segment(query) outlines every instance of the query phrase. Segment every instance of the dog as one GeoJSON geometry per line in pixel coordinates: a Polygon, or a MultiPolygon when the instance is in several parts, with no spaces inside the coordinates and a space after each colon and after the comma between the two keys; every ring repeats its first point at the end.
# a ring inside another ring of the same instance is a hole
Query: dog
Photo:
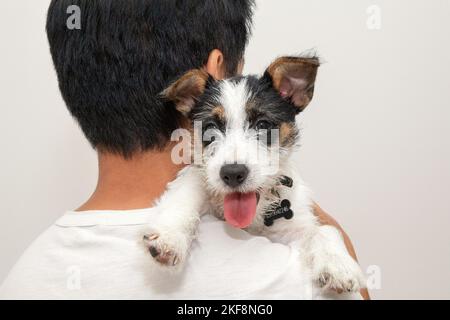
{"type": "Polygon", "coordinates": [[[156,261],[167,268],[179,268],[185,261],[201,215],[206,213],[213,214],[237,228],[244,229],[254,235],[266,236],[273,241],[295,246],[300,250],[303,261],[310,269],[313,280],[318,286],[351,292],[356,292],[365,286],[364,276],[357,262],[348,254],[339,231],[335,227],[320,224],[313,212],[310,191],[293,168],[292,153],[298,148],[299,130],[296,124],[296,116],[304,110],[313,98],[315,81],[320,62],[316,55],[281,56],[269,66],[261,77],[253,76],[238,76],[218,82],[201,69],[187,72],[162,92],[162,96],[192,122],[191,132],[201,134],[202,138],[199,164],[195,162],[182,170],[156,204],[157,208],[163,212],[160,219],[144,237],[147,248],[156,261]]]}

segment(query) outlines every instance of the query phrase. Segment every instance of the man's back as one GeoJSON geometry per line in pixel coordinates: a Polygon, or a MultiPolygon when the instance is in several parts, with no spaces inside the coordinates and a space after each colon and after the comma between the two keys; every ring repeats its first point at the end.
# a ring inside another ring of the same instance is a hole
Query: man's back
{"type": "MultiPolygon", "coordinates": [[[[301,299],[324,298],[314,293],[308,273],[302,270],[297,251],[283,245],[271,243],[265,238],[251,236],[242,230],[234,229],[211,217],[204,217],[200,225],[198,239],[194,242],[190,257],[182,271],[178,273],[172,273],[155,265],[142,243],[142,237],[159,213],[152,209],[119,212],[110,211],[68,212],[34,242],[18,262],[0,289],[0,299],[301,299]]],[[[348,295],[341,295],[340,298],[352,298],[348,295]]],[[[355,294],[353,298],[360,298],[355,294]]]]}

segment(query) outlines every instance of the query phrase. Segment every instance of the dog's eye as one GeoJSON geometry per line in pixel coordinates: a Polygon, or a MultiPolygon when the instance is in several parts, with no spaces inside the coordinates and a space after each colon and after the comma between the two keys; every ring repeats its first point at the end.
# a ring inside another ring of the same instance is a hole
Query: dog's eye
{"type": "Polygon", "coordinates": [[[220,130],[219,126],[216,123],[212,122],[208,122],[210,123],[206,123],[203,128],[203,142],[206,147],[217,139],[219,134],[218,131],[219,130],[220,130]]]}
{"type": "Polygon", "coordinates": [[[269,130],[273,128],[274,127],[273,124],[266,120],[259,120],[256,124],[255,128],[259,131],[260,130],[269,130]]]}

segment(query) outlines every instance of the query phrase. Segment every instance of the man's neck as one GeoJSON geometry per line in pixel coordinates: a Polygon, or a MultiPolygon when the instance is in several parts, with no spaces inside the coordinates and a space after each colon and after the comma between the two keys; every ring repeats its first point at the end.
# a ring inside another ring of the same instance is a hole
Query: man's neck
{"type": "Polygon", "coordinates": [[[171,157],[171,147],[161,151],[155,151],[136,154],[130,159],[126,159],[119,155],[109,153],[99,152],[98,156],[99,166],[99,174],[98,183],[96,189],[88,201],[76,210],[78,211],[99,210],[131,210],[151,207],[155,201],[161,196],[169,182],[175,179],[177,172],[183,167],[173,164],[171,157]]]}

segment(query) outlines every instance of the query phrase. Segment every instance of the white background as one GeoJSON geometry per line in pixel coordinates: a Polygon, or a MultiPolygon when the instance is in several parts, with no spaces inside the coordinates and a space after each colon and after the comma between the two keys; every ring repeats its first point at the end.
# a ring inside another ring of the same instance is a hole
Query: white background
{"type": "MultiPolygon", "coordinates": [[[[315,192],[315,199],[343,225],[354,241],[363,269],[375,264],[381,271],[381,289],[371,291],[373,298],[450,298],[450,1],[446,0],[386,0],[382,1],[348,0],[287,0],[283,1],[258,1],[253,36],[247,51],[245,73],[260,73],[277,55],[297,53],[315,47],[326,62],[320,69],[314,102],[300,118],[303,129],[303,144],[299,157],[300,169],[305,179],[315,192]],[[367,8],[376,4],[381,10],[381,30],[369,30],[367,8]]],[[[67,111],[58,91],[56,77],[52,66],[45,34],[45,16],[49,0],[1,0],[0,5],[0,107],[0,198],[0,283],[26,246],[66,210],[75,208],[87,198],[95,187],[97,170],[96,157],[67,111]]]]}

